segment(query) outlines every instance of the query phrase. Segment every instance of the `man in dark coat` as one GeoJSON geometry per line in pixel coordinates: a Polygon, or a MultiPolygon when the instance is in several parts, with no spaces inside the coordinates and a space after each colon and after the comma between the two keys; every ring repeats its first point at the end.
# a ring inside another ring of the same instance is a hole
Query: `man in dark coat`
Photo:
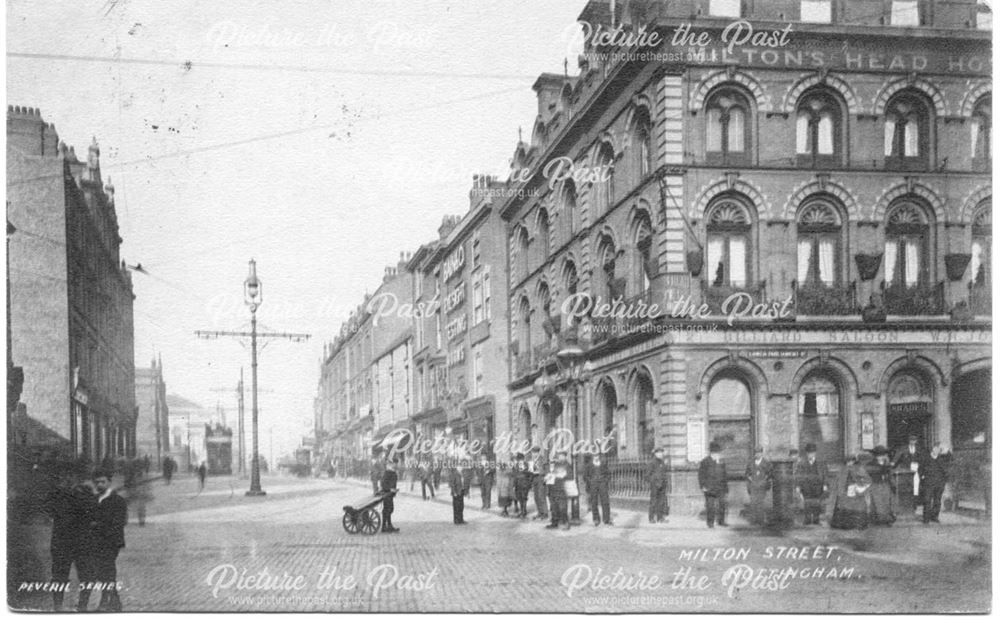
{"type": "Polygon", "coordinates": [[[453,513],[453,524],[465,524],[464,517],[464,500],[466,488],[464,477],[458,465],[458,461],[456,461],[450,468],[448,474],[448,482],[452,499],[453,513]]]}
{"type": "MultiPolygon", "coordinates": [[[[93,540],[91,545],[92,553],[94,582],[98,583],[102,591],[98,611],[121,611],[121,602],[118,594],[117,571],[116,561],[120,550],[125,547],[124,529],[127,522],[127,503],[111,486],[111,471],[100,470],[94,473],[93,479],[97,494],[97,503],[93,511],[91,526],[93,540]]],[[[85,609],[88,600],[84,600],[85,589],[81,594],[80,604],[85,609]]]]}
{"type": "Polygon", "coordinates": [[[828,489],[826,477],[827,471],[825,465],[817,460],[815,444],[809,443],[805,446],[806,458],[798,462],[794,470],[795,485],[804,502],[804,525],[819,524],[822,507],[822,500],[828,489]]]}
{"type": "Polygon", "coordinates": [[[370,465],[370,478],[372,485],[373,495],[379,495],[379,485],[384,471],[384,467],[380,460],[376,457],[372,457],[370,465]]]}
{"type": "MultiPolygon", "coordinates": [[[[96,497],[90,487],[82,483],[75,469],[67,464],[60,472],[59,483],[47,497],[46,509],[52,520],[50,551],[52,560],[53,608],[57,612],[62,610],[65,590],[69,587],[70,568],[75,565],[79,582],[92,582],[89,556],[92,552],[91,544],[92,540],[90,526],[93,511],[96,506],[96,497]]],[[[84,600],[83,611],[89,598],[89,592],[84,600]]]]}
{"type": "Polygon", "coordinates": [[[941,455],[941,450],[939,446],[934,446],[920,467],[920,480],[923,497],[923,515],[922,520],[924,524],[931,522],[939,523],[939,516],[943,491],[948,478],[948,467],[946,459],[941,455]]]}
{"type": "Polygon", "coordinates": [[[388,460],[379,482],[382,494],[384,495],[383,501],[382,518],[382,531],[390,533],[398,532],[400,530],[392,525],[392,514],[394,511],[394,496],[397,490],[398,475],[395,469],[396,466],[393,460],[388,460]]]}
{"type": "Polygon", "coordinates": [[[555,529],[561,526],[566,529],[570,528],[568,513],[568,497],[565,484],[569,474],[569,465],[565,459],[561,458],[552,463],[552,471],[546,475],[545,480],[552,508],[551,522],[546,528],[555,529]]]}
{"type": "Polygon", "coordinates": [[[519,453],[516,456],[516,460],[513,472],[515,503],[515,514],[522,519],[526,519],[528,498],[534,478],[528,467],[523,454],[519,453]]]}
{"type": "Polygon", "coordinates": [[[595,527],[603,523],[607,525],[613,525],[610,514],[610,507],[609,492],[611,477],[610,469],[605,462],[600,454],[595,454],[585,472],[585,481],[587,489],[589,502],[595,527]]]}
{"type": "Polygon", "coordinates": [[[168,486],[171,482],[172,478],[175,468],[176,463],[172,458],[168,456],[162,462],[164,480],[168,486]]]}
{"type": "Polygon", "coordinates": [[[482,503],[482,510],[486,510],[491,509],[493,482],[494,484],[495,470],[492,461],[485,457],[481,457],[476,468],[478,483],[479,481],[482,503]]]}
{"type": "Polygon", "coordinates": [[[712,529],[717,521],[719,525],[724,527],[729,525],[725,522],[726,506],[726,498],[728,491],[727,473],[725,463],[721,458],[721,447],[717,442],[712,442],[709,447],[709,455],[701,461],[698,475],[700,487],[705,497],[707,526],[712,529]]]}
{"type": "Polygon", "coordinates": [[[647,469],[647,480],[650,486],[649,523],[659,523],[664,522],[666,517],[669,513],[669,509],[666,496],[668,491],[668,469],[664,459],[664,449],[656,448],[653,453],[654,457],[647,469]]]}
{"type": "Polygon", "coordinates": [[[771,462],[765,458],[763,447],[757,446],[755,450],[754,458],[748,465],[746,471],[747,492],[750,499],[749,511],[751,523],[762,526],[767,525],[768,513],[766,502],[767,493],[771,488],[773,471],[771,462]]]}

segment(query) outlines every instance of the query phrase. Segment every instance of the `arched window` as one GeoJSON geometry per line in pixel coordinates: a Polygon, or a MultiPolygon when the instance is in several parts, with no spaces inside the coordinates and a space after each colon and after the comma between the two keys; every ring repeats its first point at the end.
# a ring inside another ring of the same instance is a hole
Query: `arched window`
{"type": "Polygon", "coordinates": [[[732,198],[725,198],[714,203],[708,213],[707,224],[708,245],[706,251],[708,278],[711,286],[745,288],[750,283],[750,241],[752,221],[748,209],[740,202],[732,198]]]}
{"type": "Polygon", "coordinates": [[[815,167],[830,166],[835,165],[841,161],[842,149],[842,134],[843,118],[841,105],[835,95],[826,89],[814,89],[806,92],[799,102],[796,115],[796,152],[799,165],[815,167]]]}
{"type": "Polygon", "coordinates": [[[554,334],[555,329],[551,326],[552,310],[551,294],[547,283],[541,282],[538,288],[538,301],[541,312],[543,328],[548,339],[551,339],[554,334]]]}
{"type": "Polygon", "coordinates": [[[841,275],[840,249],[841,245],[841,222],[839,212],[827,200],[815,199],[805,203],[800,211],[797,224],[798,234],[798,255],[797,281],[800,286],[822,286],[831,287],[839,283],[841,275]]]}
{"type": "Polygon", "coordinates": [[[636,179],[634,183],[638,184],[642,181],[654,170],[653,161],[652,132],[651,120],[648,109],[643,107],[636,111],[631,138],[632,144],[633,166],[636,179]]]}
{"type": "Polygon", "coordinates": [[[799,431],[799,450],[802,451],[809,443],[816,446],[818,459],[828,463],[842,460],[844,456],[844,446],[841,392],[836,379],[823,372],[809,374],[801,384],[798,395],[799,431]]]}
{"type": "Polygon", "coordinates": [[[574,236],[577,230],[577,192],[575,183],[570,179],[564,182],[561,194],[560,212],[562,213],[562,220],[566,232],[565,239],[567,241],[571,240],[574,236]]]}
{"type": "Polygon", "coordinates": [[[515,235],[515,246],[517,266],[518,278],[523,279],[528,276],[529,268],[529,239],[527,230],[523,225],[517,227],[517,231],[515,235]]]}
{"type": "Polygon", "coordinates": [[[634,250],[633,265],[633,293],[642,295],[649,291],[653,277],[657,274],[657,265],[654,254],[652,222],[647,211],[639,211],[634,218],[632,230],[634,250]]]}
{"type": "Polygon", "coordinates": [[[930,109],[924,96],[916,90],[904,90],[890,99],[885,109],[884,148],[887,168],[906,170],[926,170],[929,164],[930,140],[930,109]]]}
{"type": "Polygon", "coordinates": [[[733,372],[727,372],[715,378],[708,392],[708,422],[709,440],[721,444],[729,471],[739,474],[745,469],[751,457],[754,444],[754,405],[750,387],[741,374],[733,372]]]}
{"type": "Polygon", "coordinates": [[[636,430],[636,453],[641,456],[650,456],[655,446],[655,432],[656,410],[654,398],[652,381],[646,372],[640,372],[636,377],[633,385],[631,406],[634,410],[634,418],[636,430]]]}
{"type": "MultiPolygon", "coordinates": [[[[572,261],[567,261],[564,266],[562,276],[566,299],[579,292],[579,284],[577,272],[575,265],[572,261]]],[[[578,319],[571,315],[567,322],[567,326],[572,327],[579,323],[578,319]]]]}
{"type": "Polygon", "coordinates": [[[750,115],[751,111],[749,100],[742,91],[734,87],[728,86],[717,89],[708,97],[706,107],[706,158],[711,163],[734,164],[749,162],[750,148],[750,115]]]}
{"type": "Polygon", "coordinates": [[[973,167],[977,169],[989,169],[991,161],[991,95],[985,95],[976,102],[971,119],[971,146],[973,162],[973,167]]]}
{"type": "Polygon", "coordinates": [[[617,250],[613,241],[609,235],[605,235],[600,238],[597,250],[597,271],[596,275],[599,279],[599,287],[604,293],[600,295],[610,302],[619,297],[624,297],[624,278],[616,277],[617,250]]]}
{"type": "Polygon", "coordinates": [[[540,259],[543,263],[549,257],[550,245],[549,236],[550,238],[550,228],[548,212],[545,208],[539,208],[537,215],[537,240],[540,253],[540,259]]]}
{"type": "Polygon", "coordinates": [[[534,444],[534,438],[535,436],[531,414],[526,406],[522,406],[519,415],[519,420],[518,420],[520,428],[524,430],[525,438],[529,446],[534,444]]]}
{"type": "Polygon", "coordinates": [[[592,189],[595,196],[595,217],[604,214],[612,207],[614,200],[614,150],[607,142],[601,144],[596,156],[594,175],[596,179],[592,189]]]}
{"type": "Polygon", "coordinates": [[[929,283],[928,255],[929,251],[929,230],[927,217],[922,208],[912,201],[901,201],[891,208],[888,214],[886,225],[885,262],[885,281],[888,286],[909,288],[929,283]]]}
{"type": "Polygon", "coordinates": [[[518,356],[530,356],[531,348],[531,313],[530,304],[526,296],[521,299],[518,309],[517,328],[518,356]]]}
{"type": "Polygon", "coordinates": [[[972,227],[971,258],[970,264],[971,280],[969,285],[970,295],[970,306],[974,314],[991,315],[991,240],[992,236],[991,219],[991,201],[988,200],[981,204],[973,216],[972,227]]]}

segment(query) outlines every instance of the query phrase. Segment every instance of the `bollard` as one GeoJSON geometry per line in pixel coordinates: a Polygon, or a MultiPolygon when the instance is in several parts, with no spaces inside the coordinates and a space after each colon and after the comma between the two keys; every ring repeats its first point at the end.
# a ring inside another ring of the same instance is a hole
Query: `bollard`
{"type": "Polygon", "coordinates": [[[783,459],[779,460],[772,460],[772,491],[773,501],[771,517],[771,526],[778,528],[791,528],[794,524],[794,467],[795,461],[791,459],[783,459]]]}

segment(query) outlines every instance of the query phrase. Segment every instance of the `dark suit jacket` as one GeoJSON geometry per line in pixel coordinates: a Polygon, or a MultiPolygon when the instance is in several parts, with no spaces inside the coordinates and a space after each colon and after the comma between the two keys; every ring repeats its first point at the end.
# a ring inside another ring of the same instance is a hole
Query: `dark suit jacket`
{"type": "Polygon", "coordinates": [[[588,491],[593,492],[599,490],[605,490],[609,488],[611,477],[611,470],[603,460],[601,466],[588,465],[585,472],[584,479],[588,491]]]}
{"type": "Polygon", "coordinates": [[[699,468],[699,484],[703,492],[713,496],[720,496],[728,493],[728,486],[725,462],[723,461],[716,462],[711,456],[707,456],[701,462],[699,468]]]}
{"type": "Polygon", "coordinates": [[[668,470],[665,461],[654,458],[650,463],[647,469],[647,479],[652,488],[661,488],[666,486],[668,481],[668,470]]]}
{"type": "Polygon", "coordinates": [[[125,546],[124,528],[127,522],[127,502],[113,490],[108,497],[96,504],[93,513],[93,526],[92,524],[94,547],[98,553],[114,553],[125,546]]]}
{"type": "Polygon", "coordinates": [[[921,463],[919,470],[922,486],[929,488],[942,488],[947,481],[947,476],[948,468],[947,461],[944,457],[939,455],[936,459],[928,455],[921,463]]]}
{"type": "Polygon", "coordinates": [[[759,465],[755,463],[755,460],[751,460],[747,467],[746,474],[747,486],[749,491],[766,491],[771,487],[773,469],[770,461],[763,459],[759,465]]]}
{"type": "Polygon", "coordinates": [[[394,470],[386,469],[382,474],[380,480],[380,485],[381,491],[386,492],[393,490],[397,488],[398,476],[394,470]]]}
{"type": "Polygon", "coordinates": [[[92,513],[96,505],[96,499],[89,490],[81,486],[70,489],[57,488],[47,496],[46,509],[52,519],[51,548],[52,554],[63,554],[76,555],[87,548],[91,540],[90,524],[92,520],[92,513]]]}
{"type": "Polygon", "coordinates": [[[922,466],[926,458],[928,457],[926,452],[917,447],[914,453],[910,453],[907,445],[898,451],[893,461],[893,467],[898,468],[904,468],[909,470],[911,462],[915,462],[922,466]]]}

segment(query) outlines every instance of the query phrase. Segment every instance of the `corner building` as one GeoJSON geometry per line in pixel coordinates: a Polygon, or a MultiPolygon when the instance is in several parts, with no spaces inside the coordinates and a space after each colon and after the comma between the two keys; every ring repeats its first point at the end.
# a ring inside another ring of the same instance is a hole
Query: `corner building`
{"type": "Polygon", "coordinates": [[[531,139],[516,146],[510,185],[526,194],[509,194],[499,211],[508,225],[511,393],[513,430],[537,441],[555,427],[569,427],[583,439],[611,436],[615,492],[626,495],[644,492],[640,469],[655,446],[665,447],[672,470],[671,502],[682,511],[701,508],[695,468],[712,441],[720,442],[735,480],[759,444],[774,459],[787,459],[812,442],[833,471],[851,454],[881,444],[896,448],[915,433],[926,447],[938,442],[956,453],[956,499],[982,505],[990,443],[991,51],[988,9],[972,1],[697,1],[589,3],[579,19],[594,28],[659,35],[659,43],[597,45],[588,39],[577,76],[543,74],[534,85],[540,103],[531,139]],[[534,385],[542,374],[561,380],[554,353],[579,344],[588,363],[574,386],[557,386],[564,403],[540,403],[534,385]],[[624,306],[658,303],[663,316],[614,319],[562,308],[575,292],[624,306]],[[773,35],[768,46],[736,41],[738,25],[773,35]],[[571,176],[554,177],[554,160],[572,160],[571,176]],[[678,36],[707,36],[707,46],[678,36]]]}

